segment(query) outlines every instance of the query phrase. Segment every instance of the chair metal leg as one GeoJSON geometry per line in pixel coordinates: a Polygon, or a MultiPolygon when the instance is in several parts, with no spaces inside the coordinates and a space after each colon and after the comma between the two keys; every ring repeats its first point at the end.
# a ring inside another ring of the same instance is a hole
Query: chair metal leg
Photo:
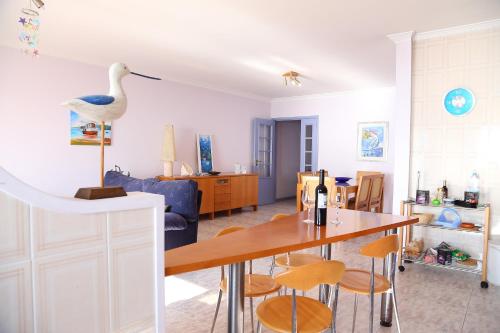
{"type": "Polygon", "coordinates": [[[330,308],[332,308],[333,304],[333,299],[334,301],[333,296],[334,288],[330,288],[330,294],[328,295],[328,299],[327,306],[330,308]]]}
{"type": "Polygon", "coordinates": [[[257,324],[257,333],[261,333],[262,331],[262,325],[260,321],[258,321],[257,324]]]}
{"type": "Polygon", "coordinates": [[[353,316],[352,329],[352,333],[356,332],[355,331],[356,314],[357,310],[358,295],[355,292],[354,307],[353,316]]]}
{"type": "Polygon", "coordinates": [[[336,333],[336,319],[338,300],[339,288],[339,284],[337,283],[335,287],[335,291],[334,298],[332,306],[332,316],[331,331],[332,333],[336,333]]]}
{"type": "Polygon", "coordinates": [[[292,289],[292,315],[291,332],[293,333],[297,333],[297,313],[296,294],[296,290],[294,289],[292,289]]]}
{"type": "Polygon", "coordinates": [[[212,325],[211,330],[210,332],[213,333],[216,321],[220,306],[222,295],[223,291],[219,289],[218,299],[216,309],[214,316],[212,325]]]}
{"type": "Polygon", "coordinates": [[[376,259],[372,258],[372,262],[370,278],[370,307],[369,328],[369,333],[373,333],[373,327],[374,307],[374,295],[375,271],[374,273],[375,267],[375,260],[376,259]]]}
{"type": "Polygon", "coordinates": [[[250,305],[250,314],[252,329],[252,333],[254,333],[254,312],[253,301],[253,297],[250,297],[249,301],[250,305]]]}
{"type": "Polygon", "coordinates": [[[269,274],[271,276],[272,276],[274,271],[275,265],[275,256],[272,256],[272,260],[270,269],[269,274]]]}
{"type": "Polygon", "coordinates": [[[395,290],[394,285],[392,288],[392,296],[393,306],[395,314],[396,321],[398,332],[399,333],[401,333],[399,317],[398,309],[397,304],[395,290]]]}

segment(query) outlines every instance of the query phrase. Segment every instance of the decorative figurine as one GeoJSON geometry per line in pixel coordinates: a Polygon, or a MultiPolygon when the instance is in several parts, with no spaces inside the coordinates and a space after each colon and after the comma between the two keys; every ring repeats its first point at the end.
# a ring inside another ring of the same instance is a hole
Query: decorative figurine
{"type": "Polygon", "coordinates": [[[105,122],[119,119],[126,112],[127,102],[127,98],[123,90],[121,82],[122,78],[129,74],[132,74],[155,80],[160,80],[160,78],[151,77],[133,72],[124,64],[120,63],[113,63],[109,69],[109,79],[110,87],[108,95],[90,95],[77,98],[71,99],[62,103],[63,106],[67,106],[71,110],[90,120],[100,123],[101,131],[101,140],[100,151],[101,155],[100,174],[100,188],[83,188],[79,189],[75,197],[85,199],[99,199],[126,195],[125,191],[121,188],[112,187],[104,188],[104,149],[105,127],[105,122]]]}
{"type": "Polygon", "coordinates": [[[181,176],[192,176],[194,174],[193,169],[188,163],[184,162],[182,162],[181,169],[181,176]]]}

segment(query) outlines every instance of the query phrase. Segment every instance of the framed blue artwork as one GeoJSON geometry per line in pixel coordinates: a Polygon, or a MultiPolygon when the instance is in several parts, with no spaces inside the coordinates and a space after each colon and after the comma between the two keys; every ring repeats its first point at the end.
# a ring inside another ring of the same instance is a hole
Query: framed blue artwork
{"type": "Polygon", "coordinates": [[[212,135],[197,134],[197,145],[198,165],[198,169],[200,173],[207,173],[214,170],[213,161],[213,140],[212,135]]]}
{"type": "Polygon", "coordinates": [[[465,88],[456,88],[451,90],[445,95],[444,100],[444,107],[448,113],[454,116],[460,116],[465,115],[470,112],[473,108],[475,104],[475,99],[473,93],[469,90],[465,88]]]}
{"type": "Polygon", "coordinates": [[[388,122],[371,122],[369,123],[358,123],[358,143],[357,154],[359,160],[374,161],[383,161],[387,160],[388,132],[388,122]]]}

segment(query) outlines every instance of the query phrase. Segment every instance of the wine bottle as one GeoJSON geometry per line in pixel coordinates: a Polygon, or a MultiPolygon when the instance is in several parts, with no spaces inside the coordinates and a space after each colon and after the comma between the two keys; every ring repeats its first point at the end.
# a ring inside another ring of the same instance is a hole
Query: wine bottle
{"type": "Polygon", "coordinates": [[[328,192],[327,188],[324,184],[324,175],[325,173],[323,169],[321,169],[319,179],[320,177],[319,184],[315,190],[315,224],[318,226],[322,226],[326,225],[327,217],[327,200],[328,192]]]}
{"type": "Polygon", "coordinates": [[[442,190],[443,195],[443,199],[449,198],[448,197],[448,189],[446,185],[446,180],[444,180],[442,190]]]}

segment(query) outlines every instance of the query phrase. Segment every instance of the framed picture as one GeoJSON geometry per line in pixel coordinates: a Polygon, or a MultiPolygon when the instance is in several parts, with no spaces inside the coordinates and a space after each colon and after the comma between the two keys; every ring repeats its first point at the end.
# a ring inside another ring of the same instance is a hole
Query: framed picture
{"type": "Polygon", "coordinates": [[[200,173],[207,173],[214,170],[213,159],[213,139],[212,135],[197,134],[197,145],[198,165],[198,169],[200,173]]]}
{"type": "Polygon", "coordinates": [[[357,154],[359,160],[374,161],[383,161],[387,160],[388,132],[388,122],[368,122],[366,123],[358,123],[358,137],[357,154]]]}
{"type": "MultiPolygon", "coordinates": [[[[81,117],[80,115],[73,111],[70,111],[70,145],[100,145],[101,137],[101,128],[100,124],[86,119],[81,117]]],[[[105,122],[105,145],[111,145],[111,135],[112,133],[111,122],[105,122]]]]}

